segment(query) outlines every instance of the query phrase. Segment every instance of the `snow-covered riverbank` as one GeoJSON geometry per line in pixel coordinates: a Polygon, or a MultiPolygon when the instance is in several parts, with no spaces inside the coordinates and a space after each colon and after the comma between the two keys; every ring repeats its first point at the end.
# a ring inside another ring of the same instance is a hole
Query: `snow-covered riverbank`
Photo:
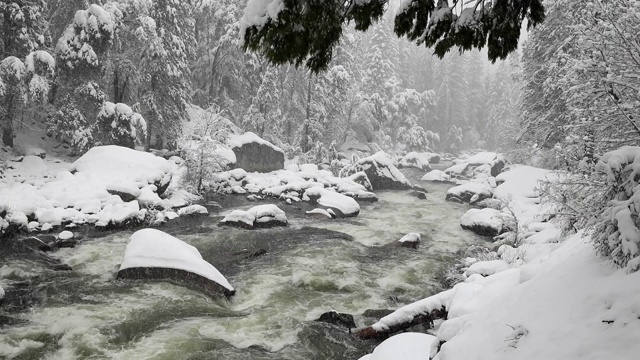
{"type": "MultiPolygon", "coordinates": [[[[640,274],[615,268],[611,261],[597,255],[590,238],[581,232],[566,237],[552,224],[546,221],[547,205],[541,204],[536,189],[537,182],[553,176],[550,171],[524,166],[515,166],[495,179],[500,185],[492,189],[495,197],[502,200],[516,218],[524,237],[519,246],[502,245],[491,260],[467,259],[463,282],[444,292],[401,308],[372,325],[373,330],[382,331],[398,324],[409,321],[419,314],[427,314],[444,306],[448,312],[446,320],[437,326],[430,347],[431,356],[437,360],[480,359],[634,359],[640,351],[640,345],[635,339],[640,331],[640,274]]],[[[386,350],[361,358],[373,360],[392,359],[383,355],[395,352],[386,350]]],[[[395,341],[396,353],[413,347],[409,342],[395,341]]],[[[424,359],[426,355],[423,351],[408,354],[404,359],[424,359]]]]}

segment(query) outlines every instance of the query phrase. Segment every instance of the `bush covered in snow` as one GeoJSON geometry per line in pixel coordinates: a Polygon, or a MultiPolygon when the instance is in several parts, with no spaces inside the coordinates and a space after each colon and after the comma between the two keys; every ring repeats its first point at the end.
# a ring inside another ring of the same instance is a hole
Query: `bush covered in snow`
{"type": "Polygon", "coordinates": [[[621,267],[626,267],[630,271],[637,271],[640,267],[640,185],[640,147],[627,146],[604,154],[597,165],[597,169],[606,176],[607,190],[601,194],[601,203],[606,204],[603,211],[591,222],[590,228],[595,246],[600,253],[611,258],[615,264],[621,267]]]}
{"type": "Polygon", "coordinates": [[[132,110],[128,105],[120,103],[115,104],[107,101],[103,105],[101,111],[98,113],[97,120],[98,131],[103,144],[116,145],[132,148],[137,144],[142,144],[146,138],[146,123],[143,117],[138,113],[132,110]]]}

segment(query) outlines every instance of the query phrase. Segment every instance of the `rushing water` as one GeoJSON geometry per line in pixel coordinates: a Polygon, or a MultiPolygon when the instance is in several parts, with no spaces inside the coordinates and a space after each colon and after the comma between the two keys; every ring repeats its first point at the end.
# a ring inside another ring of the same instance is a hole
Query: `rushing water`
{"type": "MultiPolygon", "coordinates": [[[[193,245],[226,276],[238,292],[231,300],[213,299],[186,288],[163,282],[117,281],[115,276],[131,231],[123,231],[84,241],[77,248],[60,250],[53,255],[71,266],[74,271],[54,272],[32,262],[11,258],[0,266],[0,277],[7,288],[21,283],[33,293],[34,303],[0,309],[0,317],[5,316],[5,326],[0,328],[0,356],[19,359],[64,359],[89,358],[134,359],[356,359],[372,350],[376,343],[357,340],[344,328],[314,321],[324,312],[332,310],[354,314],[359,327],[377,320],[359,315],[368,309],[392,309],[430,295],[441,288],[434,275],[450,261],[454,252],[482,240],[459,228],[458,219],[468,207],[443,201],[447,185],[422,184],[431,191],[427,200],[420,200],[405,191],[378,192],[380,202],[363,204],[359,217],[342,220],[313,220],[302,215],[304,210],[278,203],[289,216],[290,227],[250,231],[216,226],[222,216],[233,209],[225,208],[204,218],[182,220],[161,229],[193,245]],[[422,246],[417,250],[388,246],[409,231],[423,234],[422,246]],[[248,257],[257,249],[267,250],[266,256],[248,257]]],[[[235,206],[245,208],[253,205],[241,200],[235,206]]]]}

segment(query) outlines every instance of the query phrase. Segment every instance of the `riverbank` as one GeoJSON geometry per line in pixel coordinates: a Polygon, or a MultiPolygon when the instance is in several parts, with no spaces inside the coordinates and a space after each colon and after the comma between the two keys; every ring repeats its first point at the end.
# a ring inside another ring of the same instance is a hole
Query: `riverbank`
{"type": "MultiPolygon", "coordinates": [[[[640,350],[640,346],[634,339],[640,331],[640,303],[637,295],[640,291],[640,274],[615,268],[611,262],[597,255],[588,235],[581,232],[566,236],[550,222],[546,221],[549,207],[540,201],[536,188],[537,181],[553,175],[544,170],[526,167],[515,167],[495,179],[506,182],[494,189],[494,196],[508,200],[508,207],[515,216],[524,236],[519,246],[503,245],[485,261],[467,259],[462,281],[449,290],[401,308],[371,326],[380,331],[442,307],[446,310],[446,318],[431,332],[434,336],[430,347],[431,357],[436,360],[479,359],[634,359],[640,350]]],[[[391,344],[398,350],[411,348],[411,344],[398,341],[391,344]]],[[[374,360],[387,359],[374,354],[360,358],[374,360]]],[[[424,354],[414,354],[407,359],[423,358],[424,354]]]]}

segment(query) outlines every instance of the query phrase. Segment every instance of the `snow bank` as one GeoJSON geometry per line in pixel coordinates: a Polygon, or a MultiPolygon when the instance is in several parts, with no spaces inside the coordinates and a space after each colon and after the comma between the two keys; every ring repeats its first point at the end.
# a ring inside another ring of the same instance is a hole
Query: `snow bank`
{"type": "Polygon", "coordinates": [[[192,273],[199,275],[216,283],[230,291],[234,291],[234,289],[223,275],[212,265],[204,260],[196,248],[170,235],[155,229],[143,229],[134,233],[131,237],[130,241],[125,250],[124,258],[119,271],[136,268],[168,268],[186,271],[192,273]]]}
{"type": "Polygon", "coordinates": [[[421,360],[428,359],[432,351],[437,349],[438,344],[436,336],[420,333],[408,332],[393,336],[383,342],[375,348],[369,360],[421,360]]]}

